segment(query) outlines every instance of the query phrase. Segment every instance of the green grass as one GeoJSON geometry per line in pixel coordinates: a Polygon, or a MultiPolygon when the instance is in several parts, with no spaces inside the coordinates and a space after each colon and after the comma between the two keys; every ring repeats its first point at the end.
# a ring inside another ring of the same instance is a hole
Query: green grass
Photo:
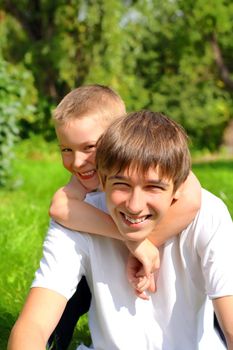
{"type": "MultiPolygon", "coordinates": [[[[11,329],[23,304],[41,256],[42,245],[49,219],[47,213],[51,197],[55,190],[67,181],[68,175],[61,165],[60,156],[54,143],[49,145],[36,138],[20,144],[16,147],[16,156],[13,168],[15,190],[0,189],[0,225],[1,229],[0,240],[0,342],[0,349],[6,349],[7,340],[11,329]]],[[[200,163],[195,163],[193,169],[204,187],[208,189],[220,197],[226,202],[233,218],[233,160],[200,163]]],[[[79,329],[69,350],[77,348],[75,342],[89,338],[85,316],[80,322],[79,329]]]]}
{"type": "Polygon", "coordinates": [[[200,162],[198,163],[194,162],[193,167],[193,171],[199,179],[203,187],[207,189],[222,199],[227,205],[233,219],[233,159],[229,159],[227,160],[218,160],[206,162],[200,162]]]}

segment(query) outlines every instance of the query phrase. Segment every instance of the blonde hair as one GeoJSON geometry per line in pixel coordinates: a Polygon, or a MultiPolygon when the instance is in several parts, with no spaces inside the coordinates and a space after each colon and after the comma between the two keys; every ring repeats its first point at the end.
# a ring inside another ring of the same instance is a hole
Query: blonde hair
{"type": "Polygon", "coordinates": [[[121,171],[123,171],[132,167],[144,174],[152,167],[158,170],[159,176],[167,178],[172,180],[174,185],[174,192],[184,182],[190,172],[191,164],[190,154],[187,143],[187,136],[182,127],[161,113],[146,111],[140,111],[128,115],[128,116],[119,118],[114,122],[110,126],[102,136],[97,145],[96,162],[97,166],[103,186],[105,185],[106,177],[110,175],[114,175],[121,171]]]}
{"type": "Polygon", "coordinates": [[[62,124],[66,123],[70,120],[76,118],[80,119],[86,116],[91,115],[95,117],[99,118],[100,122],[103,122],[108,125],[113,120],[117,117],[125,115],[126,111],[124,102],[118,94],[110,88],[106,86],[96,84],[94,85],[90,85],[82,86],[73,90],[64,97],[53,112],[53,119],[56,124],[62,124]]]}

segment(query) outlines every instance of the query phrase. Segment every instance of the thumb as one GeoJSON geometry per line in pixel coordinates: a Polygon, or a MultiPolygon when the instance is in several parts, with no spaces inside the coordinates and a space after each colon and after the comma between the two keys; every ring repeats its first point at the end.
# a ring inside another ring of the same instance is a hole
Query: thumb
{"type": "Polygon", "coordinates": [[[150,284],[148,288],[148,291],[154,293],[157,291],[156,281],[154,273],[151,273],[150,280],[150,284]]]}

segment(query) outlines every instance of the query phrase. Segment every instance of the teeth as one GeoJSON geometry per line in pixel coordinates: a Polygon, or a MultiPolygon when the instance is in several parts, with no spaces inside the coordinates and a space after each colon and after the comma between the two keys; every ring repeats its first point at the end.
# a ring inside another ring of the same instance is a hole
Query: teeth
{"type": "Polygon", "coordinates": [[[79,173],[83,176],[88,176],[94,174],[95,170],[93,170],[83,173],[79,173]]]}
{"type": "Polygon", "coordinates": [[[126,219],[127,220],[132,223],[135,224],[141,223],[142,222],[146,220],[147,216],[146,216],[139,218],[135,219],[130,217],[125,214],[124,215],[126,219]]]}

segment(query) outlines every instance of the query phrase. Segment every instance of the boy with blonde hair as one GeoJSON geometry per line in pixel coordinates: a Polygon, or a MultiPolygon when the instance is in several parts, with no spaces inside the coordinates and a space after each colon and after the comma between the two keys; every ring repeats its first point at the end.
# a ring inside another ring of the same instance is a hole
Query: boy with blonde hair
{"type": "MultiPolygon", "coordinates": [[[[56,214],[54,207],[65,195],[71,200],[83,200],[85,196],[88,192],[96,190],[99,184],[99,180],[95,168],[95,153],[96,143],[102,133],[109,124],[118,117],[126,113],[125,105],[121,97],[110,88],[99,85],[87,85],[75,89],[65,96],[53,112],[53,119],[59,137],[59,131],[64,129],[67,134],[63,136],[59,143],[64,167],[72,174],[69,183],[59,190],[57,192],[53,199],[53,204],[50,210],[50,214],[56,214]]],[[[63,350],[67,349],[71,339],[75,327],[81,315],[85,314],[89,310],[91,298],[91,294],[84,276],[80,282],[75,293],[69,301],[60,321],[55,330],[50,337],[49,341],[50,349],[63,350]]]]}
{"type": "MultiPolygon", "coordinates": [[[[138,299],[130,287],[125,272],[128,251],[123,242],[115,239],[71,231],[52,221],[44,247],[44,256],[32,288],[21,315],[12,333],[9,344],[9,350],[32,349],[43,349],[51,330],[57,322],[69,298],[73,293],[78,281],[85,275],[92,293],[92,300],[89,315],[89,322],[93,344],[92,349],[150,350],[163,349],[169,350],[224,349],[224,345],[214,331],[212,302],[227,340],[228,349],[233,350],[233,282],[231,268],[233,263],[232,248],[233,242],[231,217],[222,201],[203,189],[201,209],[191,223],[178,235],[170,239],[161,249],[161,262],[157,293],[152,293],[148,300],[138,299]],[[38,306],[38,298],[42,305],[38,306]]],[[[190,158],[187,145],[187,138],[182,128],[168,118],[158,113],[143,111],[119,119],[112,124],[104,134],[98,145],[96,158],[97,166],[106,196],[107,209],[105,205],[105,193],[97,193],[87,196],[86,201],[102,210],[108,210],[124,240],[142,241],[152,234],[155,228],[182,194],[182,187],[190,171],[190,158]]],[[[79,350],[90,349],[81,344],[79,350]]]]}

